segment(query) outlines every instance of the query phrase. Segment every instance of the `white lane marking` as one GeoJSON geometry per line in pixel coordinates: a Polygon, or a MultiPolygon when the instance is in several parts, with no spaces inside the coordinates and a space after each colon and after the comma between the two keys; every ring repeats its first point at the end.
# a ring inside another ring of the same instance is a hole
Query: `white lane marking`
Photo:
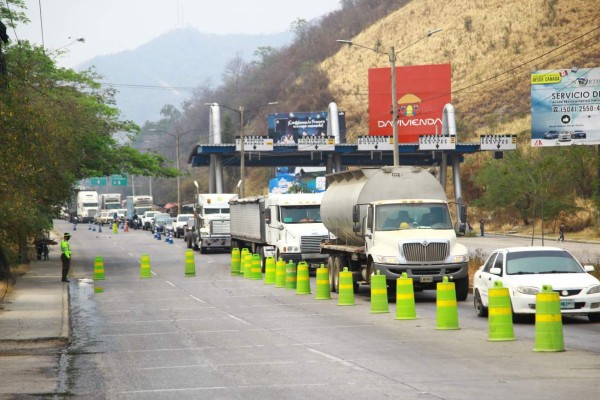
{"type": "MultiPolygon", "coordinates": [[[[298,384],[282,384],[260,385],[249,385],[231,386],[227,387],[223,386],[196,387],[192,388],[152,389],[148,390],[126,391],[117,392],[120,394],[132,394],[155,393],[181,392],[194,391],[217,390],[237,390],[241,389],[264,388],[283,388],[306,387],[321,387],[331,385],[328,383],[300,383],[298,384]]],[[[353,385],[353,383],[348,383],[349,385],[353,385]]]]}
{"type": "MultiPolygon", "coordinates": [[[[115,334],[105,334],[101,336],[108,337],[123,337],[144,336],[179,335],[183,332],[178,331],[176,332],[149,333],[115,334]]],[[[236,332],[241,332],[237,329],[231,329],[229,330],[212,330],[202,331],[184,332],[190,334],[213,333],[236,332]]]]}
{"type": "Polygon", "coordinates": [[[206,304],[206,302],[192,295],[189,296],[194,300],[204,304],[206,304]]]}
{"type": "MultiPolygon", "coordinates": [[[[262,348],[266,346],[262,345],[227,345],[225,346],[211,346],[195,347],[173,348],[151,349],[133,350],[125,351],[121,351],[121,353],[139,353],[160,352],[189,351],[198,351],[227,348],[228,349],[239,349],[262,348]]],[[[269,347],[278,347],[321,346],[325,344],[321,342],[309,342],[307,343],[295,343],[275,344],[269,347]]]]}
{"type": "Polygon", "coordinates": [[[350,368],[354,369],[358,371],[367,371],[361,367],[357,366],[357,365],[345,360],[327,353],[311,348],[308,348],[307,350],[317,355],[321,356],[330,360],[341,364],[350,368]]]}
{"type": "Polygon", "coordinates": [[[171,282],[167,280],[165,280],[165,282],[173,287],[176,287],[176,285],[175,285],[171,282]]]}
{"type": "Polygon", "coordinates": [[[251,324],[243,319],[242,319],[231,314],[229,314],[229,317],[233,319],[248,325],[252,325],[251,324]]]}
{"type": "MultiPolygon", "coordinates": [[[[220,367],[221,366],[238,366],[261,365],[270,365],[293,364],[298,364],[294,361],[273,361],[273,362],[239,363],[221,363],[211,364],[214,366],[220,367]]],[[[201,367],[201,368],[211,366],[211,365],[207,364],[191,364],[193,365],[171,366],[149,367],[143,367],[135,368],[135,370],[152,370],[169,369],[201,367]]]]}

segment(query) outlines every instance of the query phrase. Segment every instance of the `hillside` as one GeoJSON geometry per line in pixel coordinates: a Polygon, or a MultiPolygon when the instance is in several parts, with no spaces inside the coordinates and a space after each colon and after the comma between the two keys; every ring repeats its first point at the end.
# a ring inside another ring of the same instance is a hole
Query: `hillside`
{"type": "Polygon", "coordinates": [[[292,37],[291,33],[285,33],[269,35],[221,35],[202,33],[194,29],[187,28],[170,31],[135,49],[95,58],[78,67],[79,70],[94,66],[95,70],[104,77],[101,81],[117,89],[116,101],[124,119],[130,119],[140,124],[148,120],[155,120],[160,117],[159,113],[164,104],[171,104],[177,107],[192,96],[194,87],[215,87],[222,83],[222,76],[228,62],[239,54],[245,60],[251,60],[256,49],[262,46],[279,47],[289,42],[292,37]]]}
{"type": "MultiPolygon", "coordinates": [[[[420,0],[411,2],[371,26],[353,38],[332,38],[337,39],[352,39],[355,43],[374,48],[378,43],[385,53],[394,45],[398,54],[397,66],[408,65],[451,63],[452,73],[452,101],[456,108],[459,127],[459,141],[475,141],[474,134],[506,133],[519,134],[521,140],[529,135],[529,75],[532,70],[600,66],[599,24],[600,10],[597,3],[584,0],[454,0],[420,0]],[[443,31],[418,42],[428,31],[443,27],[443,31]]],[[[367,69],[390,66],[387,56],[354,46],[344,45],[335,55],[322,63],[321,68],[329,79],[329,88],[341,109],[346,111],[349,137],[368,133],[368,92],[367,69]]]]}

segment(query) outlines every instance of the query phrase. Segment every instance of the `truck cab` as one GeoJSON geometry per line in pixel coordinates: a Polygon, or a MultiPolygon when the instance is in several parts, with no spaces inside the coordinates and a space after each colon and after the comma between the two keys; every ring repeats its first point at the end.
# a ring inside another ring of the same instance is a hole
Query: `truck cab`
{"type": "Polygon", "coordinates": [[[450,215],[447,202],[433,199],[398,201],[382,201],[369,204],[365,221],[359,225],[365,238],[365,246],[371,255],[366,273],[366,279],[377,269],[392,283],[405,272],[413,278],[415,289],[434,289],[441,276],[447,276],[458,285],[457,292],[465,295],[468,291],[467,263],[468,259],[466,248],[458,243],[450,215]],[[437,276],[432,275],[434,269],[437,276]]]}

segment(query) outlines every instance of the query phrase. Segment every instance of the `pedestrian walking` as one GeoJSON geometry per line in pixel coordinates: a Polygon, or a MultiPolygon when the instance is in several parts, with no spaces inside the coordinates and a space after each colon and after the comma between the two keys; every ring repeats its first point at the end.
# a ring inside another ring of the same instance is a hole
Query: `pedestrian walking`
{"type": "Polygon", "coordinates": [[[62,274],[62,282],[70,282],[67,278],[70,266],[71,257],[71,253],[69,241],[71,236],[69,233],[65,233],[60,245],[61,247],[62,274]]]}
{"type": "Polygon", "coordinates": [[[557,242],[561,242],[564,243],[564,234],[565,228],[566,228],[564,223],[560,223],[562,224],[559,227],[559,237],[557,238],[557,242]]]}
{"type": "Polygon", "coordinates": [[[480,234],[483,238],[484,234],[485,222],[484,218],[480,218],[479,223],[480,230],[480,234]]]}

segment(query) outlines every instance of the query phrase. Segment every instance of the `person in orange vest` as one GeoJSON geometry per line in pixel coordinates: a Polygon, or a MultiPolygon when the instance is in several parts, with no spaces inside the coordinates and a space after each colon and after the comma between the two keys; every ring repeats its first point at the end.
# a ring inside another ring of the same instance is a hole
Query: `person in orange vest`
{"type": "Polygon", "coordinates": [[[62,282],[70,282],[67,278],[70,266],[71,257],[71,253],[69,241],[71,236],[69,233],[65,233],[60,245],[61,247],[62,274],[62,282]]]}

